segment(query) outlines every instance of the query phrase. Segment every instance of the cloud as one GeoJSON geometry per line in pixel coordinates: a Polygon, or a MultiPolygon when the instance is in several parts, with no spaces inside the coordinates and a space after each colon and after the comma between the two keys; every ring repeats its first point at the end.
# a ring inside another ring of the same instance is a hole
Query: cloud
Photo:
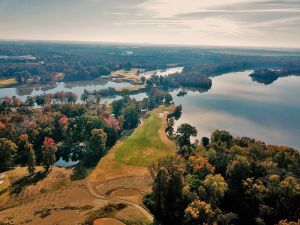
{"type": "Polygon", "coordinates": [[[300,40],[296,40],[300,35],[299,21],[300,9],[300,0],[221,0],[212,1],[196,0],[63,0],[0,0],[0,28],[1,32],[0,38],[57,39],[70,39],[104,41],[118,41],[183,44],[252,45],[295,45],[300,46],[300,40]]]}

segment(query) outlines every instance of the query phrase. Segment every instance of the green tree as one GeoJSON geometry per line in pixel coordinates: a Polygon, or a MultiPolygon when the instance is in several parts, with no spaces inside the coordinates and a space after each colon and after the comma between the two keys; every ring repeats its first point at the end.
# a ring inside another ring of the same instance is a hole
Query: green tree
{"type": "Polygon", "coordinates": [[[201,141],[203,146],[206,148],[210,147],[209,146],[210,141],[208,137],[202,137],[201,141]]]}
{"type": "Polygon", "coordinates": [[[178,143],[180,146],[181,147],[185,145],[190,145],[190,137],[193,136],[197,136],[197,131],[196,127],[190,125],[186,123],[184,123],[179,126],[177,130],[178,140],[177,138],[178,143]]]}
{"type": "Polygon", "coordinates": [[[238,156],[237,159],[232,161],[228,166],[226,171],[226,175],[231,181],[235,181],[239,183],[241,183],[239,182],[246,179],[250,176],[251,172],[251,164],[247,158],[243,156],[238,156]]]}
{"type": "Polygon", "coordinates": [[[3,170],[10,166],[10,164],[12,160],[12,156],[16,153],[17,147],[15,143],[10,140],[6,138],[0,138],[0,170],[3,170]]]}
{"type": "Polygon", "coordinates": [[[95,95],[96,103],[99,104],[101,100],[101,95],[98,91],[95,95]]]}
{"type": "Polygon", "coordinates": [[[95,155],[100,156],[100,157],[104,155],[106,148],[107,134],[101,129],[93,129],[91,133],[91,136],[88,143],[89,148],[95,155]]]}
{"type": "Polygon", "coordinates": [[[217,142],[225,143],[227,147],[230,147],[232,145],[233,137],[229,132],[225,131],[215,130],[217,131],[214,131],[211,135],[211,142],[214,143],[219,143],[217,142]]]}
{"type": "Polygon", "coordinates": [[[125,129],[131,129],[137,127],[139,120],[137,110],[131,107],[125,110],[124,117],[124,125],[123,125],[125,129]]]}
{"type": "Polygon", "coordinates": [[[165,158],[160,159],[152,164],[150,169],[154,180],[152,191],[152,193],[146,197],[144,202],[154,215],[155,216],[155,220],[159,222],[159,224],[166,225],[172,224],[173,225],[181,225],[183,221],[184,213],[184,209],[186,208],[187,204],[185,200],[183,188],[184,188],[183,177],[183,170],[181,162],[182,161],[177,158],[169,156],[165,158]]]}
{"type": "Polygon", "coordinates": [[[168,92],[165,96],[165,102],[168,106],[173,100],[173,98],[171,94],[169,93],[168,92]]]}
{"type": "Polygon", "coordinates": [[[33,145],[32,144],[27,142],[25,145],[25,149],[27,153],[27,168],[29,173],[32,174],[35,172],[36,166],[36,160],[35,153],[33,147],[33,145]]]}

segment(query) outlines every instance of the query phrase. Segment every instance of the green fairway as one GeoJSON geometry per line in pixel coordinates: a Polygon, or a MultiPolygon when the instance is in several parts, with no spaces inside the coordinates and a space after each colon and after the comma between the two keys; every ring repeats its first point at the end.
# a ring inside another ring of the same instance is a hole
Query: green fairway
{"type": "Polygon", "coordinates": [[[131,165],[144,166],[150,165],[153,160],[163,157],[174,152],[175,146],[171,141],[167,139],[164,132],[165,126],[165,118],[158,118],[159,109],[151,112],[150,116],[145,120],[143,125],[136,129],[133,134],[128,137],[115,153],[115,158],[117,161],[131,165]],[[163,129],[163,132],[160,132],[160,129],[163,129]]]}

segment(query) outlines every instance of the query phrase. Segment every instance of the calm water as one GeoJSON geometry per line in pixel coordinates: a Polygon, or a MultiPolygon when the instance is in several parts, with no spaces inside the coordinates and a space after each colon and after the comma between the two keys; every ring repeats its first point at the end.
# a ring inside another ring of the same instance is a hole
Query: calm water
{"type": "Polygon", "coordinates": [[[119,88],[123,88],[132,86],[132,84],[126,82],[118,83],[110,81],[102,79],[104,80],[91,81],[69,82],[57,82],[56,84],[52,84],[40,86],[34,86],[5,88],[0,88],[0,97],[9,96],[15,96],[19,98],[24,101],[26,100],[27,96],[35,96],[43,94],[51,94],[62,91],[67,92],[72,92],[76,94],[78,98],[78,102],[80,102],[80,97],[83,93],[85,89],[91,91],[102,89],[106,89],[110,87],[119,88]]]}
{"type": "Polygon", "coordinates": [[[166,76],[170,74],[180,73],[182,72],[184,67],[176,67],[172,68],[158,70],[148,71],[140,74],[140,76],[143,76],[148,79],[152,76],[154,75],[161,76],[166,76]]]}
{"type": "MultiPolygon", "coordinates": [[[[203,93],[188,91],[188,94],[183,97],[177,97],[178,90],[172,92],[174,99],[176,105],[182,104],[183,108],[182,118],[175,124],[188,123],[194,125],[198,128],[199,137],[208,136],[216,129],[223,129],[227,130],[236,136],[247,136],[260,139],[270,144],[287,145],[296,148],[300,151],[300,77],[292,76],[280,79],[269,85],[260,84],[252,81],[248,75],[253,71],[240,72],[230,73],[219,76],[213,78],[213,87],[207,92],[203,93]]],[[[58,91],[71,91],[77,94],[79,102],[84,89],[91,91],[110,87],[121,88],[132,86],[128,83],[118,83],[103,80],[101,81],[74,82],[70,83],[59,82],[54,86],[21,89],[17,88],[4,88],[0,89],[0,97],[14,95],[25,101],[28,95],[33,96],[45,93],[54,93],[58,91]]],[[[167,72],[161,69],[160,73],[169,73],[180,72],[181,67],[167,69],[167,72]]],[[[145,93],[130,96],[140,100],[146,97],[145,93]]],[[[122,97],[118,96],[110,99],[102,99],[102,102],[111,102],[122,97]]],[[[146,72],[153,75],[156,71],[146,72]]]]}
{"type": "Polygon", "coordinates": [[[63,160],[62,157],[55,163],[56,166],[63,167],[69,167],[74,166],[80,162],[78,161],[72,161],[71,159],[68,161],[63,160]]]}
{"type": "Polygon", "coordinates": [[[246,71],[226,74],[213,78],[213,84],[212,89],[204,93],[194,92],[188,91],[188,94],[183,97],[177,97],[178,90],[173,92],[174,100],[176,105],[182,104],[183,108],[182,118],[175,124],[188,123],[194,125],[198,128],[199,137],[206,136],[210,137],[211,132],[217,129],[225,129],[235,136],[247,136],[263,140],[269,144],[287,145],[300,150],[300,77],[293,76],[279,79],[268,86],[254,82],[248,75],[253,71],[246,71]]]}
{"type": "MultiPolygon", "coordinates": [[[[132,84],[125,82],[118,82],[120,83],[109,81],[106,79],[101,79],[97,80],[89,81],[67,82],[58,82],[54,84],[40,85],[21,87],[4,88],[0,88],[0,98],[6,96],[10,97],[15,96],[24,101],[27,99],[27,96],[35,96],[45,94],[53,94],[61,91],[68,92],[72,92],[76,94],[78,98],[77,102],[79,103],[81,95],[84,93],[84,90],[91,91],[102,89],[106,89],[110,87],[117,88],[115,89],[122,88],[126,88],[132,86],[132,84]]],[[[175,68],[170,68],[162,70],[147,71],[139,75],[148,78],[154,75],[163,76],[183,71],[183,67],[173,67],[175,68]]],[[[122,97],[118,96],[114,98],[103,98],[101,102],[105,102],[109,103],[116,99],[120,99],[122,97]]],[[[140,100],[147,96],[143,92],[142,94],[130,95],[138,100],[140,100]]]]}

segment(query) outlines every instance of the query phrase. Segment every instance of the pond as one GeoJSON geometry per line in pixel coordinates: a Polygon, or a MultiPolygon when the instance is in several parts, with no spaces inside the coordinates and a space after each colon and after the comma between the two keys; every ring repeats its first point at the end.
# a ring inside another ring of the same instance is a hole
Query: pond
{"type": "Polygon", "coordinates": [[[69,161],[64,160],[61,156],[59,159],[55,164],[56,166],[63,167],[70,167],[74,166],[80,162],[79,160],[75,161],[74,161],[71,159],[67,160],[69,161]]]}
{"type": "Polygon", "coordinates": [[[179,90],[173,91],[172,94],[176,105],[182,104],[183,109],[182,116],[176,124],[176,126],[182,123],[188,123],[197,127],[199,136],[197,137],[207,136],[209,137],[212,132],[217,129],[223,129],[228,131],[235,136],[247,136],[262,140],[269,144],[284,145],[290,146],[300,150],[300,77],[292,76],[281,78],[269,85],[266,85],[255,82],[248,76],[252,71],[244,71],[225,74],[213,78],[212,87],[209,91],[204,93],[188,91],[186,95],[182,97],[175,96],[179,90]]]}

